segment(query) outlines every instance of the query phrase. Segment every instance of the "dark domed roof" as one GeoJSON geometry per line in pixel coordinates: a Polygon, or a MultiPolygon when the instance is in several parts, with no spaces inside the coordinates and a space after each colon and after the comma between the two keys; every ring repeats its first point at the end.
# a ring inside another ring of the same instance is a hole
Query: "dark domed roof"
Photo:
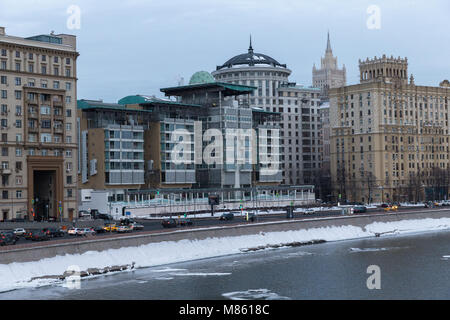
{"type": "Polygon", "coordinates": [[[287,69],[286,64],[281,64],[277,61],[271,57],[264,54],[258,53],[254,53],[252,46],[250,41],[250,46],[247,53],[238,55],[230,59],[221,66],[217,66],[216,70],[218,70],[226,68],[230,68],[236,65],[246,65],[253,66],[257,64],[263,64],[270,65],[275,67],[277,66],[282,67],[287,69]]]}

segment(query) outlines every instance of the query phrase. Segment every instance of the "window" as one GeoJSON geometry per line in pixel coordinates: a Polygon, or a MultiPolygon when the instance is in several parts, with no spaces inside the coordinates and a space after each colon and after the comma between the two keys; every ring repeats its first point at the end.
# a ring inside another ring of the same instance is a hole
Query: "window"
{"type": "Polygon", "coordinates": [[[30,73],[34,73],[34,64],[33,63],[29,63],[28,66],[28,72],[30,73]]]}
{"type": "Polygon", "coordinates": [[[16,190],[16,197],[17,199],[21,199],[22,197],[22,190],[16,190]]]}
{"type": "Polygon", "coordinates": [[[67,189],[67,196],[68,198],[72,198],[73,194],[72,189],[67,189]]]}
{"type": "Polygon", "coordinates": [[[22,142],[22,134],[16,134],[16,142],[22,142]]]}
{"type": "Polygon", "coordinates": [[[54,81],[53,84],[53,88],[55,89],[59,89],[60,88],[60,84],[59,81],[54,81]]]}
{"type": "Polygon", "coordinates": [[[1,76],[0,79],[0,84],[7,84],[7,76],[1,76]]]}
{"type": "Polygon", "coordinates": [[[66,77],[70,77],[71,75],[71,69],[70,68],[66,68],[66,72],[65,73],[66,77]]]}
{"type": "Polygon", "coordinates": [[[7,91],[6,90],[2,90],[1,93],[1,98],[6,99],[7,99],[7,91]]]}
{"type": "Polygon", "coordinates": [[[16,77],[15,80],[15,85],[17,86],[21,86],[21,78],[20,77],[16,77]]]}
{"type": "Polygon", "coordinates": [[[41,106],[41,115],[50,115],[51,113],[51,107],[49,106],[41,106]]]}
{"type": "Polygon", "coordinates": [[[71,89],[71,83],[70,82],[66,82],[66,91],[70,91],[71,89]]]}
{"type": "Polygon", "coordinates": [[[66,178],[66,183],[68,184],[72,184],[72,176],[68,175],[66,178]]]}
{"type": "Polygon", "coordinates": [[[16,171],[21,171],[22,169],[22,163],[21,161],[17,161],[15,167],[16,167],[16,171]]]}
{"type": "Polygon", "coordinates": [[[8,199],[8,191],[2,191],[2,199],[8,199]]]}
{"type": "Polygon", "coordinates": [[[16,185],[22,185],[23,181],[23,180],[22,176],[16,176],[16,185]]]}
{"type": "Polygon", "coordinates": [[[21,128],[22,126],[22,121],[20,120],[16,120],[15,126],[17,127],[15,128],[21,128]]]}
{"type": "Polygon", "coordinates": [[[71,158],[72,156],[72,150],[67,150],[66,149],[65,154],[67,158],[71,158]]]}
{"type": "Polygon", "coordinates": [[[22,98],[22,91],[18,90],[15,91],[15,96],[16,100],[21,100],[22,98]]]}
{"type": "Polygon", "coordinates": [[[22,155],[22,149],[20,148],[16,148],[15,152],[16,156],[17,157],[21,157],[22,155]]]}
{"type": "Polygon", "coordinates": [[[3,60],[2,60],[0,64],[0,69],[5,70],[7,69],[7,62],[3,60]]]}
{"type": "Polygon", "coordinates": [[[8,157],[8,147],[3,147],[2,146],[1,151],[2,156],[6,157],[7,155],[8,157]]]}
{"type": "Polygon", "coordinates": [[[71,117],[71,110],[69,109],[66,110],[66,115],[67,117],[71,117]]]}
{"type": "Polygon", "coordinates": [[[40,141],[44,143],[48,143],[52,142],[52,135],[47,133],[42,133],[41,135],[41,139],[40,141]]]}
{"type": "Polygon", "coordinates": [[[41,66],[41,73],[45,75],[47,74],[47,67],[45,66],[41,66]]]}
{"type": "Polygon", "coordinates": [[[48,129],[52,128],[51,127],[51,120],[45,119],[47,120],[42,120],[41,123],[41,128],[48,129]]]}

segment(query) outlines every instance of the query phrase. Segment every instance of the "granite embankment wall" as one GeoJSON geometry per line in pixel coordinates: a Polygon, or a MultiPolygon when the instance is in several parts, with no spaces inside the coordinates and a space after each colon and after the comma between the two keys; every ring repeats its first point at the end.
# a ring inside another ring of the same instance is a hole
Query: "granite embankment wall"
{"type": "Polygon", "coordinates": [[[418,219],[429,219],[450,218],[450,210],[440,210],[426,209],[418,211],[406,213],[396,213],[372,215],[364,215],[309,219],[283,221],[215,227],[177,230],[161,232],[153,232],[145,234],[127,235],[110,238],[94,238],[67,243],[55,244],[43,244],[36,247],[28,248],[9,249],[0,251],[0,264],[8,264],[14,262],[22,262],[37,261],[44,258],[48,258],[68,254],[80,254],[90,251],[100,251],[125,247],[134,247],[151,243],[155,243],[165,241],[177,241],[186,239],[193,240],[199,240],[216,237],[229,237],[245,235],[257,234],[261,232],[275,232],[306,229],[329,227],[336,227],[349,225],[363,228],[367,225],[374,222],[385,222],[418,219]]]}

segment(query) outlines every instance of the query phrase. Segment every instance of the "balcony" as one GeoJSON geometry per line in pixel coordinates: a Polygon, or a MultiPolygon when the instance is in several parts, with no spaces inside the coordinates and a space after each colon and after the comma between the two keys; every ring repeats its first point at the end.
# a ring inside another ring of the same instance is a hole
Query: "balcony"
{"type": "Polygon", "coordinates": [[[7,169],[1,168],[0,171],[0,175],[11,175],[12,173],[11,169],[7,169]]]}

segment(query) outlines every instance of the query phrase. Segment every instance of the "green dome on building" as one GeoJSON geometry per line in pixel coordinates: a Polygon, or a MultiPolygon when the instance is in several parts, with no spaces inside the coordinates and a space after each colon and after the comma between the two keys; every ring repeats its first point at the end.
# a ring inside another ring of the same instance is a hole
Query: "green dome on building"
{"type": "Polygon", "coordinates": [[[208,72],[204,71],[200,71],[193,74],[189,82],[189,85],[200,84],[211,83],[215,82],[215,80],[213,76],[208,72]]]}

